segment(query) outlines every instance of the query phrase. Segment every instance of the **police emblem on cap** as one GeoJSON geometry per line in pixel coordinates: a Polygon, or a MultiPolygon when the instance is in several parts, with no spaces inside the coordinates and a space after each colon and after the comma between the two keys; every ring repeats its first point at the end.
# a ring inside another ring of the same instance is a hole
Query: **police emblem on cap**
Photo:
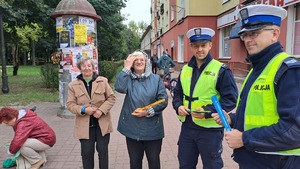
{"type": "Polygon", "coordinates": [[[248,10],[249,9],[245,8],[241,10],[240,13],[241,19],[244,20],[244,23],[247,23],[247,20],[249,16],[248,10]]]}
{"type": "Polygon", "coordinates": [[[194,29],[195,35],[201,35],[201,28],[196,28],[198,29],[194,29]]]}

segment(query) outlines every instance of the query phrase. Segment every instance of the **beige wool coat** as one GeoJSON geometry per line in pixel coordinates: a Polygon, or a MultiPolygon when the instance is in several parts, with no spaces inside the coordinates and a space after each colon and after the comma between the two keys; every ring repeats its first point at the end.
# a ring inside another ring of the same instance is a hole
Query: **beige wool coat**
{"type": "Polygon", "coordinates": [[[74,137],[78,139],[89,139],[89,129],[90,115],[86,114],[81,116],[81,110],[82,106],[86,106],[86,107],[90,106],[95,107],[100,110],[103,114],[98,120],[99,126],[101,130],[103,136],[113,131],[111,119],[110,109],[112,108],[114,104],[116,99],[114,93],[109,84],[107,78],[100,76],[98,76],[96,80],[92,83],[91,99],[88,93],[82,80],[76,80],[70,83],[68,87],[68,92],[67,109],[72,113],[76,114],[75,124],[74,137]]]}

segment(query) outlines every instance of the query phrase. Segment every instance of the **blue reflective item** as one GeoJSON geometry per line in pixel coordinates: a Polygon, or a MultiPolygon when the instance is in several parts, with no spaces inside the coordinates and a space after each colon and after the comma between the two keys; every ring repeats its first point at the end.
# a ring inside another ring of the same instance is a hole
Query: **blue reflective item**
{"type": "Polygon", "coordinates": [[[231,131],[231,129],[230,125],[229,125],[227,120],[222,110],[222,108],[219,102],[217,97],[216,96],[215,94],[211,99],[215,108],[216,109],[219,116],[224,126],[226,131],[231,131]]]}

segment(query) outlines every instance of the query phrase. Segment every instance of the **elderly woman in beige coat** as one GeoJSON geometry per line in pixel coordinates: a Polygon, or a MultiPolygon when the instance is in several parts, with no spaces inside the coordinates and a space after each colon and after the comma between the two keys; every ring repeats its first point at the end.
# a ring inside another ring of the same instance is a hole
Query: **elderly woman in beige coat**
{"type": "Polygon", "coordinates": [[[111,119],[110,110],[113,106],[115,102],[115,97],[114,93],[105,77],[99,76],[94,72],[94,65],[92,60],[83,58],[76,64],[82,74],[77,76],[77,80],[74,81],[69,84],[68,93],[68,97],[67,106],[68,110],[75,114],[76,114],[75,125],[75,138],[78,138],[81,144],[81,152],[83,167],[85,169],[94,169],[94,162],[95,142],[96,144],[96,149],[98,153],[99,163],[99,169],[108,169],[108,146],[110,138],[110,133],[113,132],[111,119]]]}

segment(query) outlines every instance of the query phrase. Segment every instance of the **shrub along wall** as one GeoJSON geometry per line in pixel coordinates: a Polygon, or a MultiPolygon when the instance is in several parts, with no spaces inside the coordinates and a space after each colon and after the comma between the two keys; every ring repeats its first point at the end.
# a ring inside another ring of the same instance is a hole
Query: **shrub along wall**
{"type": "MultiPolygon", "coordinates": [[[[58,90],[59,88],[59,80],[58,76],[59,70],[58,65],[53,65],[52,63],[48,63],[41,66],[41,73],[43,81],[44,84],[46,88],[49,88],[58,90]]],[[[99,64],[99,75],[103,76],[107,78],[110,83],[111,81],[117,73],[119,73],[120,72],[116,71],[122,69],[119,67],[123,67],[123,61],[114,62],[110,61],[100,61],[99,64]]]]}
{"type": "Polygon", "coordinates": [[[99,75],[102,76],[106,77],[108,80],[108,82],[112,82],[111,81],[116,74],[117,73],[118,73],[117,71],[118,67],[123,66],[123,61],[114,62],[110,61],[99,61],[99,75]]]}

